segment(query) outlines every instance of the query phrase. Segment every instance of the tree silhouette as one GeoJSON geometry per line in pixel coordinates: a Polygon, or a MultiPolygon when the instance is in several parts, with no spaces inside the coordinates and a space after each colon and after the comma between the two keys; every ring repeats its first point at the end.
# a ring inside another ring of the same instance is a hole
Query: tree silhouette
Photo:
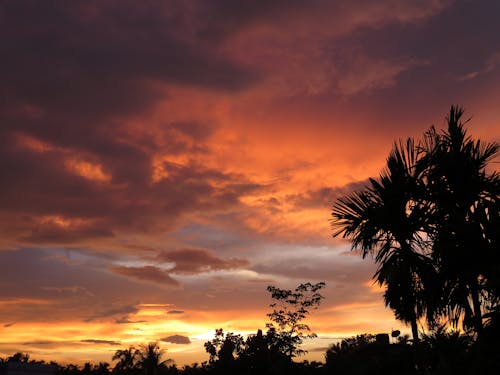
{"type": "Polygon", "coordinates": [[[7,362],[26,363],[28,363],[30,358],[29,354],[27,353],[18,352],[7,358],[7,362]]]}
{"type": "Polygon", "coordinates": [[[448,128],[439,134],[433,126],[418,144],[409,138],[405,144],[397,143],[387,160],[387,165],[378,180],[370,179],[368,187],[337,200],[332,210],[334,235],[351,239],[353,249],[362,249],[364,258],[367,254],[373,254],[378,265],[374,278],[379,284],[387,286],[384,296],[387,305],[394,310],[397,318],[411,324],[414,340],[418,339],[417,320],[425,315],[430,324],[439,316],[447,317],[455,326],[461,320],[465,328],[473,328],[478,335],[482,330],[483,310],[487,307],[492,308],[499,303],[499,213],[500,178],[497,172],[487,173],[486,166],[497,154],[499,145],[474,140],[467,135],[462,120],[463,110],[453,105],[447,118],[448,128]]]}
{"type": "Polygon", "coordinates": [[[111,359],[114,361],[118,361],[114,367],[113,370],[114,373],[124,374],[128,375],[132,374],[137,373],[138,369],[137,366],[137,362],[139,358],[139,350],[132,346],[128,347],[130,348],[125,349],[117,350],[111,359]]]}
{"type": "Polygon", "coordinates": [[[316,309],[320,304],[323,297],[318,291],[327,285],[323,282],[315,284],[307,283],[301,284],[293,290],[281,289],[274,286],[268,286],[267,290],[271,293],[271,297],[276,301],[269,305],[274,309],[268,316],[272,322],[267,324],[268,331],[267,335],[272,349],[285,354],[289,359],[307,352],[299,348],[305,338],[312,338],[317,336],[312,332],[309,326],[303,322],[310,313],[312,309],[316,309]]]}
{"type": "Polygon", "coordinates": [[[341,235],[352,240],[353,249],[361,248],[363,257],[373,254],[378,267],[374,277],[379,284],[387,287],[384,295],[385,303],[395,311],[396,318],[410,324],[414,341],[418,341],[418,319],[426,313],[431,317],[433,309],[426,304],[436,275],[430,259],[425,253],[426,239],[423,234],[428,223],[426,214],[429,207],[417,203],[424,192],[424,187],[421,181],[421,170],[415,166],[419,156],[417,147],[412,139],[408,139],[406,143],[397,143],[387,160],[387,166],[378,180],[370,179],[370,185],[362,190],[341,198],[333,205],[332,224],[335,229],[334,236],[341,235]]]}
{"type": "Polygon", "coordinates": [[[223,329],[221,328],[215,330],[215,337],[211,341],[205,342],[204,346],[206,351],[210,356],[209,360],[211,364],[218,362],[222,365],[226,366],[230,363],[234,361],[235,357],[239,354],[243,345],[244,341],[242,336],[231,332],[224,334],[223,329]]]}
{"type": "Polygon", "coordinates": [[[488,282],[498,277],[499,265],[499,249],[498,244],[500,179],[498,172],[486,173],[487,164],[498,154],[498,145],[494,143],[485,143],[468,136],[464,125],[468,120],[462,122],[463,110],[457,107],[452,107],[447,118],[448,128],[439,134],[433,126],[426,134],[425,151],[426,155],[422,160],[426,173],[429,197],[434,207],[432,214],[433,230],[429,233],[433,240],[433,257],[446,283],[445,288],[448,314],[456,326],[461,317],[466,328],[473,328],[476,333],[480,334],[483,326],[483,307],[488,301],[498,296],[498,292],[489,288],[488,282]]]}
{"type": "Polygon", "coordinates": [[[137,363],[139,367],[145,375],[158,375],[161,370],[165,369],[168,363],[173,361],[169,359],[162,361],[162,357],[166,351],[160,348],[157,342],[153,342],[146,345],[141,346],[138,352],[138,359],[137,363]]]}
{"type": "Polygon", "coordinates": [[[262,330],[259,329],[255,335],[249,335],[246,340],[243,348],[240,353],[239,357],[242,362],[244,368],[246,368],[253,372],[261,372],[270,367],[272,361],[276,359],[276,354],[271,351],[269,347],[269,336],[263,334],[262,330]]]}

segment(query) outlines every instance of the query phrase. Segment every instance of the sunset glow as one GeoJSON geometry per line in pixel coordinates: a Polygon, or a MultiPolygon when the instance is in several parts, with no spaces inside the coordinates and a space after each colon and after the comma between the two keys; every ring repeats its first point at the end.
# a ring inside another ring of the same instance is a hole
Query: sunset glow
{"type": "Polygon", "coordinates": [[[421,134],[433,124],[441,128],[451,103],[463,105],[471,122],[470,133],[487,140],[500,142],[500,3],[441,0],[409,1],[153,1],[46,1],[8,0],[0,3],[1,76],[0,99],[0,202],[0,357],[27,351],[33,358],[80,364],[88,360],[111,362],[112,353],[121,348],[157,341],[179,365],[208,360],[202,344],[213,337],[215,328],[247,335],[265,328],[271,300],[266,285],[292,288],[303,282],[326,282],[323,302],[307,322],[319,337],[306,343],[307,359],[323,360],[327,345],[354,334],[409,331],[384,305],[382,288],[373,284],[374,262],[350,251],[350,242],[331,237],[330,219],[333,200],[366,184],[368,177],[377,177],[395,140],[421,134]]]}

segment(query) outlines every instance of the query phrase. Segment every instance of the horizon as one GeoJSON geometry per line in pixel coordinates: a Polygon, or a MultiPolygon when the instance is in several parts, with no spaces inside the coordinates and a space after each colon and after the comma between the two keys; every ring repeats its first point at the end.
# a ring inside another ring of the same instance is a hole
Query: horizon
{"type": "Polygon", "coordinates": [[[464,105],[469,134],[482,140],[500,143],[500,45],[499,2],[431,0],[406,2],[322,1],[305,2],[157,1],[50,1],[8,0],[0,3],[1,51],[0,138],[1,142],[0,229],[0,358],[26,351],[34,358],[69,363],[108,361],[117,349],[158,341],[179,366],[209,360],[202,344],[212,338],[216,328],[247,335],[265,328],[271,300],[265,286],[292,288],[303,282],[326,282],[322,304],[306,321],[319,337],[303,345],[310,353],[298,359],[322,360],[326,347],[340,339],[366,333],[411,332],[383,303],[383,290],[372,282],[375,263],[351,250],[350,241],[332,237],[330,219],[334,200],[367,184],[370,177],[377,178],[395,141],[420,136],[432,125],[442,130],[450,105],[464,105]]]}

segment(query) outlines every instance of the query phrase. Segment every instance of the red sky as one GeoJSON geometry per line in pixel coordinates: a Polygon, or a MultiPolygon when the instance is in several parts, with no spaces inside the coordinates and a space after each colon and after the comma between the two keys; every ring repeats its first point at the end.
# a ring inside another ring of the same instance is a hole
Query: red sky
{"type": "Polygon", "coordinates": [[[331,202],[378,174],[395,139],[419,135],[432,124],[441,127],[450,104],[462,104],[472,119],[469,128],[472,135],[492,141],[500,141],[500,48],[499,3],[495,1],[392,1],[235,1],[225,0],[203,1],[49,1],[7,0],[0,2],[0,176],[0,265],[0,355],[5,356],[17,351],[30,352],[33,357],[65,361],[110,360],[113,351],[130,345],[159,340],[178,364],[207,360],[201,345],[218,328],[247,334],[264,327],[270,301],[265,286],[293,287],[304,281],[326,281],[325,301],[309,322],[320,338],[308,345],[312,358],[321,359],[324,348],[336,338],[365,332],[376,333],[402,327],[384,307],[380,292],[370,281],[375,266],[349,252],[349,243],[331,237],[329,222],[331,202]],[[190,338],[191,344],[169,342],[175,334],[190,338]]]}

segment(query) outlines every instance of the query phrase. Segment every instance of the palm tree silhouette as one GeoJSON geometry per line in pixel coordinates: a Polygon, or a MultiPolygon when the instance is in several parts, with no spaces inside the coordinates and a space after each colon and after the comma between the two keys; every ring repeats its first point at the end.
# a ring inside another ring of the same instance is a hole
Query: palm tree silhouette
{"type": "Polygon", "coordinates": [[[131,374],[137,371],[137,361],[139,357],[139,351],[131,345],[129,348],[125,349],[117,350],[111,359],[114,361],[118,361],[113,370],[116,374],[131,374]]]}
{"type": "Polygon", "coordinates": [[[386,304],[394,310],[397,318],[410,324],[414,341],[418,342],[418,327],[417,322],[426,312],[432,316],[433,308],[426,306],[428,290],[432,290],[432,285],[435,279],[435,270],[428,255],[425,250],[427,242],[424,234],[427,224],[426,205],[417,204],[425,190],[420,178],[422,172],[418,167],[417,160],[421,156],[412,138],[405,142],[396,144],[387,160],[387,165],[379,180],[371,179],[368,187],[337,200],[333,207],[332,225],[336,230],[333,235],[351,239],[353,249],[362,249],[363,258],[372,253],[378,266],[374,278],[379,284],[387,286],[384,296],[386,304]]]}
{"type": "Polygon", "coordinates": [[[447,118],[448,128],[439,134],[433,126],[426,133],[421,143],[417,144],[411,139],[395,145],[387,160],[387,165],[378,180],[370,179],[367,188],[337,200],[332,209],[334,235],[352,239],[352,247],[362,249],[364,258],[367,254],[373,254],[378,265],[374,278],[381,285],[386,285],[385,301],[395,312],[397,318],[411,324],[414,340],[418,339],[417,320],[425,315],[429,323],[435,323],[437,317],[445,317],[456,326],[461,321],[465,329],[473,329],[478,335],[482,332],[485,307],[492,309],[500,305],[500,230],[500,173],[487,171],[488,163],[498,155],[499,144],[482,142],[468,137],[462,119],[463,109],[452,106],[447,118]]]}
{"type": "Polygon", "coordinates": [[[462,317],[465,328],[473,328],[478,335],[482,332],[483,318],[482,306],[488,281],[498,277],[498,239],[500,178],[497,172],[487,174],[486,166],[498,153],[498,144],[477,141],[468,136],[464,126],[467,121],[462,121],[463,109],[452,106],[447,118],[448,128],[444,133],[438,133],[433,127],[427,132],[424,150],[425,154],[421,162],[426,171],[429,199],[433,205],[432,217],[433,225],[430,232],[433,242],[433,259],[446,281],[445,288],[448,313],[456,325],[462,317]]]}
{"type": "Polygon", "coordinates": [[[153,342],[146,345],[142,345],[138,353],[138,364],[140,369],[147,375],[158,375],[162,369],[164,369],[168,363],[173,361],[169,359],[162,361],[162,357],[166,351],[160,348],[157,342],[153,342]]]}

